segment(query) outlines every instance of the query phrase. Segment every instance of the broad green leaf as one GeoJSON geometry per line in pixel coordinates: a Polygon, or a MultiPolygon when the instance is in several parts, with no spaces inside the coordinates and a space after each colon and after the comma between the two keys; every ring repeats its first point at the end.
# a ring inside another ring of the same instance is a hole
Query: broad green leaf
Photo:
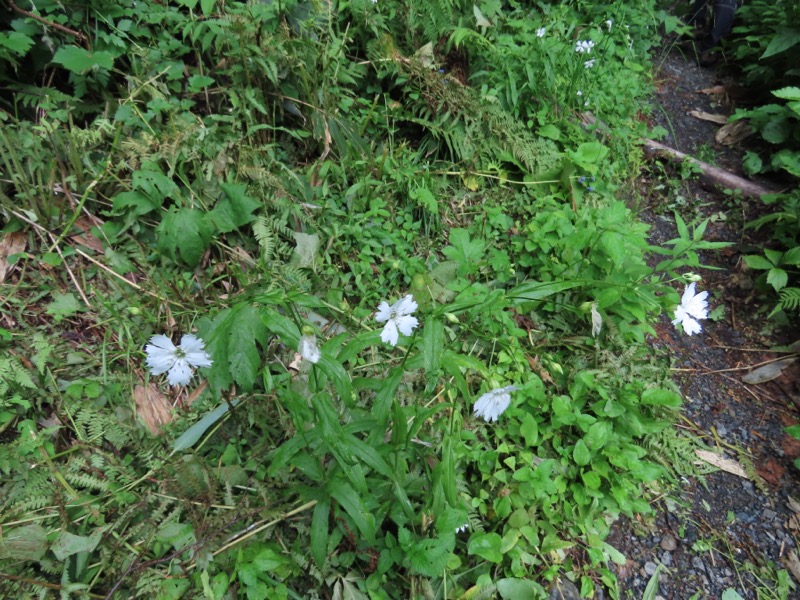
{"type": "Polygon", "coordinates": [[[548,595],[545,589],[537,583],[531,580],[515,578],[504,578],[496,581],[496,588],[498,593],[503,600],[515,600],[544,598],[548,595]]]}
{"type": "Polygon", "coordinates": [[[441,357],[444,349],[444,326],[440,318],[431,318],[425,322],[423,330],[423,349],[425,369],[429,382],[435,382],[438,378],[441,357]]]}
{"type": "Polygon", "coordinates": [[[404,369],[400,367],[396,367],[390,370],[388,377],[385,377],[384,383],[375,400],[373,407],[373,413],[376,419],[380,423],[384,423],[387,418],[398,387],[405,373],[404,369]]]}
{"type": "Polygon", "coordinates": [[[641,403],[648,405],[667,406],[671,408],[678,408],[681,403],[681,399],[680,395],[673,391],[659,388],[651,388],[642,393],[641,403]]]}
{"type": "Polygon", "coordinates": [[[527,281],[513,288],[507,292],[507,297],[517,304],[525,302],[539,300],[559,292],[579,286],[582,283],[573,281],[547,282],[543,282],[527,281]]]}
{"type": "Polygon", "coordinates": [[[789,426],[784,429],[788,434],[795,438],[800,440],[800,424],[796,424],[796,425],[789,426]]]}
{"type": "Polygon", "coordinates": [[[365,506],[359,494],[353,489],[349,483],[337,477],[329,481],[327,488],[330,496],[336,500],[353,521],[353,522],[362,535],[365,541],[370,544],[374,542],[376,529],[374,514],[365,506]]]}
{"type": "Polygon", "coordinates": [[[800,30],[792,28],[780,28],[770,42],[761,57],[763,59],[782,53],[800,42],[800,30]]]}
{"type": "Polygon", "coordinates": [[[574,543],[561,540],[556,534],[548,534],[544,539],[540,549],[540,553],[545,554],[553,551],[569,549],[574,546],[574,543]]]}
{"type": "Polygon", "coordinates": [[[156,230],[158,248],[164,254],[177,261],[179,256],[190,268],[197,266],[203,254],[210,244],[212,231],[204,213],[196,209],[172,207],[163,217],[156,230]]]}
{"type": "Polygon", "coordinates": [[[53,63],[60,64],[68,70],[77,74],[83,74],[91,70],[104,69],[112,69],[115,57],[110,53],[105,51],[99,51],[93,52],[77,46],[62,46],[56,52],[52,59],[53,63]]]}
{"type": "Polygon", "coordinates": [[[291,261],[292,266],[315,269],[318,259],[320,244],[320,239],[318,234],[309,234],[298,232],[292,232],[296,242],[291,261]]]}
{"type": "Polygon", "coordinates": [[[212,13],[216,3],[216,0],[200,0],[201,10],[203,15],[207,16],[212,13]]]}
{"type": "Polygon", "coordinates": [[[239,399],[234,399],[230,404],[224,403],[220,405],[202,418],[183,433],[173,444],[173,451],[180,452],[190,448],[214,425],[227,413],[231,405],[235,406],[239,403],[239,399]]]}
{"type": "Polygon", "coordinates": [[[597,421],[590,426],[584,438],[585,443],[589,449],[596,451],[602,448],[610,440],[612,433],[612,425],[607,421],[597,421]]]}
{"type": "Polygon", "coordinates": [[[189,91],[194,92],[200,92],[205,88],[211,86],[215,81],[212,77],[197,75],[192,75],[188,80],[188,87],[189,91]]]}
{"type": "Polygon", "coordinates": [[[727,588],[729,589],[724,590],[721,597],[721,600],[745,600],[737,591],[732,588],[727,588]]]}
{"type": "Polygon", "coordinates": [[[526,446],[531,447],[535,447],[537,443],[539,435],[538,428],[538,424],[535,418],[527,412],[523,418],[520,428],[520,432],[524,438],[526,446]]]}
{"type": "Polygon", "coordinates": [[[588,464],[591,460],[592,455],[586,444],[583,440],[578,440],[573,450],[573,459],[578,466],[584,466],[588,464]]]}
{"type": "Polygon", "coordinates": [[[496,533],[478,533],[471,536],[468,545],[468,553],[471,555],[476,555],[489,561],[494,563],[498,563],[502,562],[502,555],[501,551],[502,541],[501,537],[496,533]]]}
{"type": "Polygon", "coordinates": [[[625,238],[621,233],[614,231],[606,231],[601,234],[600,241],[600,245],[612,261],[615,267],[620,268],[626,255],[625,242],[625,238]]]}
{"type": "Polygon", "coordinates": [[[4,560],[9,559],[15,561],[37,561],[43,557],[47,550],[47,533],[41,525],[37,523],[20,527],[6,527],[0,539],[0,559],[4,560]]]}
{"type": "Polygon", "coordinates": [[[618,550],[609,544],[605,542],[602,543],[603,548],[607,553],[613,562],[619,565],[625,565],[627,561],[624,555],[618,550]]]}
{"type": "Polygon", "coordinates": [[[63,561],[70,556],[82,552],[92,552],[96,548],[100,541],[105,528],[98,528],[90,536],[79,536],[62,530],[50,548],[54,555],[59,561],[63,561]]]}

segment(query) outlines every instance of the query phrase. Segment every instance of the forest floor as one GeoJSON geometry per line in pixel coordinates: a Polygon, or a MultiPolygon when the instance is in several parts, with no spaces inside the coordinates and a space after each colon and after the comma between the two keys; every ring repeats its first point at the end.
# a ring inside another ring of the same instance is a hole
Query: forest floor
{"type": "MultiPolygon", "coordinates": [[[[652,505],[656,515],[648,520],[621,520],[615,525],[609,542],[626,556],[627,564],[616,567],[622,598],[643,599],[648,583],[658,581],[657,598],[714,600],[800,598],[800,562],[797,549],[800,532],[800,478],[792,461],[800,455],[800,443],[785,433],[784,428],[800,421],[800,364],[791,364],[775,380],[755,385],[744,384],[742,377],[755,365],[792,355],[772,350],[798,341],[797,332],[766,319],[771,308],[753,287],[757,273],[747,271],[741,256],[760,253],[766,233],[742,228],[764,209],[760,202],[743,200],[701,187],[696,177],[681,178],[680,167],[653,161],[640,182],[640,195],[651,200],[641,216],[652,225],[651,242],[658,245],[676,236],[673,214],[677,210],[687,223],[711,218],[704,239],[731,242],[731,246],[721,251],[703,253],[701,260],[719,270],[702,269],[698,288],[710,291],[710,309],[724,305],[724,313],[715,321],[705,320],[703,333],[690,337],[679,334],[664,316],[653,344],[672,353],[675,379],[685,396],[680,428],[744,470],[740,475],[720,470],[707,475],[681,479],[652,505]]],[[[690,110],[728,116],[736,109],[730,93],[735,87],[721,69],[704,69],[674,44],[657,65],[655,102],[652,125],[660,125],[671,133],[662,143],[741,176],[741,148],[719,145],[714,138],[720,125],[689,115],[690,110]]]]}

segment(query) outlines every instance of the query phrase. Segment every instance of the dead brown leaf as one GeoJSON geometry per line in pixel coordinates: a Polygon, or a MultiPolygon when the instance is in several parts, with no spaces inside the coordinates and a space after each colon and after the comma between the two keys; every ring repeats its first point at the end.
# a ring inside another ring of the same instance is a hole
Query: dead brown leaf
{"type": "Polygon", "coordinates": [[[544,383],[554,384],[554,382],[548,371],[540,365],[537,357],[526,355],[526,358],[532,370],[541,378],[544,383]]]}
{"type": "Polygon", "coordinates": [[[727,123],[720,128],[715,135],[715,140],[719,143],[725,145],[733,145],[755,133],[746,120],[740,120],[727,123]]]}
{"type": "Polygon", "coordinates": [[[796,550],[790,550],[784,559],[784,563],[788,569],[794,577],[796,581],[800,583],[800,560],[798,558],[796,550]]]}
{"type": "Polygon", "coordinates": [[[172,411],[171,406],[167,398],[152,383],[146,386],[139,384],[134,389],[134,398],[138,413],[142,421],[148,428],[153,435],[157,435],[161,433],[161,428],[172,421],[172,411]]]}
{"type": "Polygon", "coordinates": [[[727,91],[724,85],[717,85],[712,87],[701,89],[696,91],[699,93],[709,95],[726,95],[727,91]]]}
{"type": "Polygon", "coordinates": [[[0,242],[0,283],[2,283],[8,274],[15,266],[9,265],[7,260],[9,256],[23,252],[26,245],[26,238],[23,232],[18,231],[6,234],[0,242]]]}
{"type": "Polygon", "coordinates": [[[688,114],[698,119],[708,121],[719,124],[725,124],[729,118],[727,116],[718,114],[713,114],[702,111],[696,110],[689,110],[688,114]]]}
{"type": "Polygon", "coordinates": [[[703,461],[708,463],[724,471],[744,478],[749,479],[745,471],[737,461],[731,459],[727,459],[711,451],[699,450],[695,450],[695,454],[703,461]]]}

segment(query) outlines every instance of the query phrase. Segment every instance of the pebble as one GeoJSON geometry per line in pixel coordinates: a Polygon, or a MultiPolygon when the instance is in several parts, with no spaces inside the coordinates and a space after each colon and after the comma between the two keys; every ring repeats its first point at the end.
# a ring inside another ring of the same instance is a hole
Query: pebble
{"type": "Polygon", "coordinates": [[[660,559],[663,564],[668,567],[672,564],[672,556],[671,552],[668,551],[663,553],[660,559]]]}
{"type": "Polygon", "coordinates": [[[644,568],[645,573],[650,576],[654,575],[657,569],[657,565],[653,562],[649,561],[645,563],[644,568]]]}
{"type": "Polygon", "coordinates": [[[704,570],[704,565],[703,560],[699,557],[694,557],[692,560],[692,566],[696,569],[700,571],[702,573],[704,570]]]}
{"type": "Polygon", "coordinates": [[[723,425],[721,424],[717,424],[716,429],[717,433],[721,436],[726,436],[728,432],[727,428],[723,425]]]}
{"type": "Polygon", "coordinates": [[[677,547],[677,542],[674,536],[670,534],[665,534],[660,541],[660,545],[663,550],[670,551],[674,551],[677,547]]]}
{"type": "Polygon", "coordinates": [[[773,520],[777,517],[777,513],[774,511],[770,509],[765,509],[762,514],[763,518],[769,521],[773,520]]]}

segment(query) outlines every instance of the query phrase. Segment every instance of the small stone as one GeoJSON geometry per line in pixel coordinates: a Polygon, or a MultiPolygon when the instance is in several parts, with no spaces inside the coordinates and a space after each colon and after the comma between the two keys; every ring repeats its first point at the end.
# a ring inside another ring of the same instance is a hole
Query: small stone
{"type": "Polygon", "coordinates": [[[550,591],[549,600],[580,600],[580,593],[573,583],[566,579],[560,579],[552,583],[550,591]]]}
{"type": "Polygon", "coordinates": [[[645,573],[650,576],[654,575],[657,569],[657,565],[653,562],[649,561],[645,563],[644,568],[645,573]]]}
{"type": "Polygon", "coordinates": [[[704,565],[703,560],[699,557],[694,557],[692,560],[692,566],[696,569],[702,573],[703,573],[704,569],[704,565]]]}
{"type": "Polygon", "coordinates": [[[777,516],[776,512],[770,509],[765,509],[762,514],[763,518],[766,520],[770,521],[774,520],[777,516]]]}
{"type": "Polygon", "coordinates": [[[670,534],[665,534],[662,538],[660,542],[660,546],[663,550],[670,551],[674,551],[677,547],[677,542],[674,536],[670,534]]]}
{"type": "Polygon", "coordinates": [[[723,437],[727,435],[728,431],[726,427],[724,425],[718,424],[716,428],[718,434],[723,437]]]}
{"type": "Polygon", "coordinates": [[[663,564],[668,567],[672,564],[672,556],[671,552],[668,551],[663,553],[660,559],[663,564]]]}

